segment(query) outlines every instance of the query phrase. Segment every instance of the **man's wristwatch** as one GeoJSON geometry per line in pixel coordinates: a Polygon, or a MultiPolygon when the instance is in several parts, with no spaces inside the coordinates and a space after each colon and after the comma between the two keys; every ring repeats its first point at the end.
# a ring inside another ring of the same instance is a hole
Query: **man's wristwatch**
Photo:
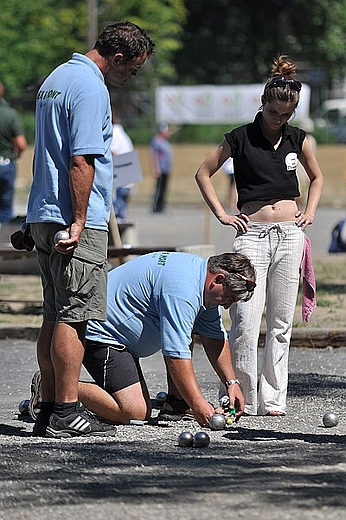
{"type": "Polygon", "coordinates": [[[227,389],[234,384],[236,384],[240,385],[240,383],[238,379],[231,379],[225,382],[225,386],[227,389]]]}

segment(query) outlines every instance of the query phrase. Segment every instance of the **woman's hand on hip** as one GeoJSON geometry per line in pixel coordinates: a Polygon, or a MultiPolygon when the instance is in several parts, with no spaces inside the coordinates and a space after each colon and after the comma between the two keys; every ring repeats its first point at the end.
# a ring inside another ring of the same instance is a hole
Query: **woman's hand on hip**
{"type": "Polygon", "coordinates": [[[243,232],[245,233],[248,229],[248,227],[249,217],[243,213],[240,213],[236,215],[230,215],[226,213],[221,216],[217,217],[220,222],[224,225],[231,226],[238,232],[243,232]]]}

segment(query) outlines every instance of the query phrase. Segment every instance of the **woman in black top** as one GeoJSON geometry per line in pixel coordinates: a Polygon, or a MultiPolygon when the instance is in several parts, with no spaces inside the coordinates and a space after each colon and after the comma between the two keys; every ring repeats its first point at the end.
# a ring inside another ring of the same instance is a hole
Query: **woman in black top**
{"type": "Polygon", "coordinates": [[[288,354],[300,275],[300,267],[305,241],[304,229],[312,223],[322,191],[323,176],[304,131],[287,124],[299,102],[299,95],[302,85],[295,79],[296,65],[286,56],[279,56],[273,63],[271,76],[265,85],[261,99],[262,105],[253,122],[235,129],[226,135],[221,144],[202,164],[196,174],[196,180],[204,198],[217,219],[224,225],[234,227],[237,232],[234,242],[233,250],[247,255],[255,266],[257,274],[257,284],[252,301],[231,305],[230,312],[232,323],[230,333],[230,347],[237,377],[240,381],[245,398],[245,413],[252,415],[285,415],[288,374],[288,354]],[[231,215],[225,211],[212,184],[211,178],[221,167],[228,157],[233,157],[238,200],[239,214],[231,215]],[[299,160],[304,167],[310,182],[305,209],[300,211],[295,199],[299,197],[299,187],[296,171],[299,160]],[[266,337],[262,366],[257,371],[257,350],[262,314],[266,304],[266,337]]]}

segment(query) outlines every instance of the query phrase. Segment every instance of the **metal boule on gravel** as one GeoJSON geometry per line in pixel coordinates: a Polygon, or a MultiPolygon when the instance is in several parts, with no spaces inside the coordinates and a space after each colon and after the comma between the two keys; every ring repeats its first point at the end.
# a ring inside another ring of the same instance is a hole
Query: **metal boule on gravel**
{"type": "Polygon", "coordinates": [[[225,428],[226,422],[226,417],[222,414],[220,414],[216,413],[212,415],[209,420],[210,428],[213,430],[222,430],[225,428]]]}
{"type": "Polygon", "coordinates": [[[29,399],[25,399],[20,402],[18,407],[19,409],[20,414],[25,415],[29,414],[29,409],[28,411],[29,403],[29,399]]]}
{"type": "Polygon", "coordinates": [[[209,446],[210,442],[210,438],[208,434],[207,433],[203,431],[200,431],[196,433],[193,439],[193,443],[196,448],[200,448],[209,446]]]}
{"type": "Polygon", "coordinates": [[[157,405],[161,406],[166,402],[167,398],[167,393],[163,391],[156,393],[156,395],[155,400],[157,404],[157,405]]]}
{"type": "Polygon", "coordinates": [[[179,435],[178,440],[178,445],[181,447],[192,447],[193,445],[194,438],[191,432],[187,431],[184,431],[179,435]]]}
{"type": "Polygon", "coordinates": [[[329,427],[328,428],[336,426],[338,423],[338,418],[337,414],[331,411],[327,411],[323,416],[322,420],[325,427],[329,427]]]}

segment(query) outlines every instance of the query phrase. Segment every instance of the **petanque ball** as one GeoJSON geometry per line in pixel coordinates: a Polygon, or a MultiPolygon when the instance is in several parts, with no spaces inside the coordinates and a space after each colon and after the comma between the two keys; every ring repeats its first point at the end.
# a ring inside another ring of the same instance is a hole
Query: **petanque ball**
{"type": "Polygon", "coordinates": [[[216,413],[211,416],[209,421],[210,427],[213,430],[222,430],[225,428],[226,420],[225,415],[216,413]]]}
{"type": "Polygon", "coordinates": [[[155,399],[157,404],[161,406],[166,402],[167,398],[167,393],[163,391],[159,392],[158,392],[155,399]]]}
{"type": "Polygon", "coordinates": [[[189,447],[193,446],[193,443],[194,439],[192,433],[188,431],[184,431],[179,435],[178,440],[178,445],[181,447],[189,447]]]}
{"type": "Polygon", "coordinates": [[[210,438],[208,434],[205,432],[201,431],[196,433],[193,439],[194,446],[197,448],[200,448],[209,446],[210,442],[210,438]]]}
{"type": "Polygon", "coordinates": [[[60,230],[56,233],[55,234],[53,240],[55,245],[56,244],[61,240],[66,240],[70,238],[69,232],[65,230],[60,230]]]}
{"type": "Polygon", "coordinates": [[[18,407],[19,409],[20,414],[21,414],[25,415],[29,413],[28,409],[29,405],[29,399],[25,399],[20,402],[18,407]]]}
{"type": "Polygon", "coordinates": [[[338,423],[338,418],[337,414],[331,411],[327,411],[323,416],[322,420],[325,427],[333,427],[337,425],[338,423]]]}

